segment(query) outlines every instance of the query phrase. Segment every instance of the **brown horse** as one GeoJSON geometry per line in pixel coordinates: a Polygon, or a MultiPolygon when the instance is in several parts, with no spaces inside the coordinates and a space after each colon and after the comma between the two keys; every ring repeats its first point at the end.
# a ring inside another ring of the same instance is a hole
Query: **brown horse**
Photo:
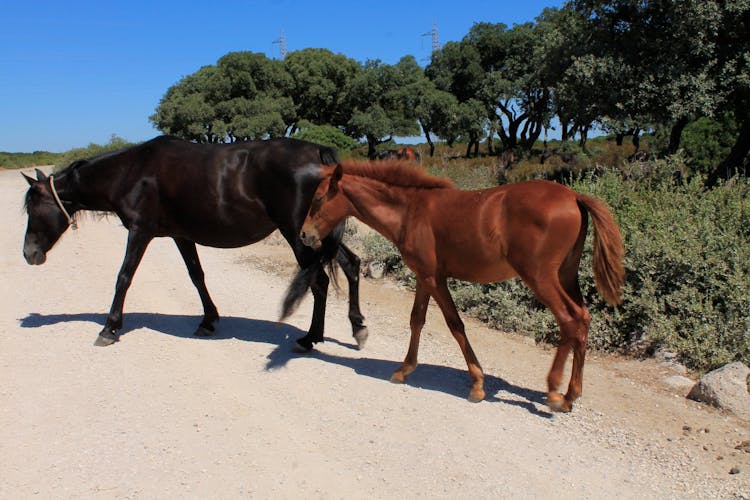
{"type": "Polygon", "coordinates": [[[448,277],[474,282],[498,282],[518,276],[551,311],[559,326],[561,338],[548,378],[547,404],[554,410],[569,411],[582,390],[582,378],[590,315],[584,304],[578,281],[578,269],[587,233],[588,215],[592,218],[595,230],[593,267],[597,289],[609,304],[619,304],[624,277],[622,264],[623,246],[618,226],[603,202],[552,182],[532,181],[475,191],[456,190],[449,180],[431,176],[419,169],[394,162],[348,163],[322,167],[321,179],[300,234],[305,244],[315,247],[347,216],[354,216],[382,234],[397,246],[406,265],[415,273],[417,282],[410,324],[411,338],[406,358],[390,380],[400,383],[416,368],[419,339],[430,297],[435,299],[466,360],[472,384],[468,399],[475,403],[485,397],[482,370],[470,345],[447,285],[448,277]],[[569,351],[574,353],[572,375],[565,397],[558,392],[569,351]]]}
{"type": "Polygon", "coordinates": [[[409,161],[418,161],[420,158],[419,152],[408,146],[406,146],[396,150],[392,149],[382,151],[371,156],[370,160],[384,160],[397,159],[409,161]]]}

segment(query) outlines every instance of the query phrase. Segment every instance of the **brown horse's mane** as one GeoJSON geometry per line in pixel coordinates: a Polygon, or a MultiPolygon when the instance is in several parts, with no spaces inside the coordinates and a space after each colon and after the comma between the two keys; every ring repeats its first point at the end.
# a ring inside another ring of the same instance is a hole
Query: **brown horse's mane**
{"type": "Polygon", "coordinates": [[[363,161],[343,160],[341,164],[345,174],[374,179],[390,185],[409,188],[420,188],[429,189],[454,187],[453,182],[448,179],[435,176],[414,165],[397,160],[363,161]]]}

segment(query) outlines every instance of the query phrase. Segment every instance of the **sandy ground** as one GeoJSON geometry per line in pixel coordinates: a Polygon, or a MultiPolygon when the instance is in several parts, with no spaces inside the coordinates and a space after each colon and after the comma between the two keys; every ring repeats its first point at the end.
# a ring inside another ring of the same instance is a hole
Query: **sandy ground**
{"type": "Polygon", "coordinates": [[[92,346],[112,299],[115,277],[123,256],[126,233],[116,219],[82,219],[79,230],[66,233],[41,267],[27,266],[20,253],[26,220],[21,206],[26,184],[17,172],[0,172],[0,195],[4,230],[0,235],[0,281],[3,290],[0,317],[0,498],[531,498],[750,498],[750,454],[733,448],[750,437],[750,424],[684,398],[661,380],[671,372],[655,362],[589,355],[584,381],[584,396],[570,414],[550,414],[544,404],[545,379],[553,351],[516,335],[497,332],[466,319],[467,331],[486,373],[487,400],[474,405],[465,400],[470,385],[463,360],[437,309],[431,306],[420,352],[421,365],[404,386],[387,381],[407,350],[411,293],[385,281],[362,280],[362,305],[371,337],[364,351],[354,349],[343,294],[330,296],[325,343],[310,355],[293,354],[292,345],[308,326],[312,300],[307,300],[285,325],[276,323],[281,297],[294,268],[288,248],[274,240],[239,250],[199,249],[210,291],[223,317],[214,338],[192,338],[201,313],[200,303],[172,240],[155,240],[149,248],[126,299],[124,332],[119,343],[105,348],[92,346]]]}

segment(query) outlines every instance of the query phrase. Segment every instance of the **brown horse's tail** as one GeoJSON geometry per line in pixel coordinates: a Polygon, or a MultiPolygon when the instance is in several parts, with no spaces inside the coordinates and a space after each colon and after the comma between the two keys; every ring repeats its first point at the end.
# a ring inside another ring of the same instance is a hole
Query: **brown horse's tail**
{"type": "Polygon", "coordinates": [[[622,262],[623,262],[624,249],[621,234],[619,228],[606,204],[596,198],[576,192],[579,204],[588,211],[593,221],[594,229],[594,244],[593,267],[596,287],[606,302],[614,306],[622,302],[622,289],[625,275],[622,262]]]}

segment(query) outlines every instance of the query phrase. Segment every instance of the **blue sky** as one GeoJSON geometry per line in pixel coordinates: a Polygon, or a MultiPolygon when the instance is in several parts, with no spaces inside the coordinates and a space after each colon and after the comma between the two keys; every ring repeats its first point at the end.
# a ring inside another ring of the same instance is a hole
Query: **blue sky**
{"type": "Polygon", "coordinates": [[[168,87],[203,66],[213,64],[227,52],[247,50],[280,59],[279,45],[273,43],[284,29],[288,52],[311,47],[328,49],[361,62],[376,58],[390,64],[409,54],[425,65],[431,50],[431,38],[427,35],[436,20],[440,43],[460,40],[475,22],[501,22],[510,25],[533,20],[546,7],[561,7],[563,0],[396,1],[382,0],[363,2],[351,1],[239,0],[234,2],[160,1],[22,1],[0,0],[0,151],[25,152],[40,150],[59,152],[93,143],[107,143],[113,133],[135,143],[159,135],[148,120],[168,87]]]}

